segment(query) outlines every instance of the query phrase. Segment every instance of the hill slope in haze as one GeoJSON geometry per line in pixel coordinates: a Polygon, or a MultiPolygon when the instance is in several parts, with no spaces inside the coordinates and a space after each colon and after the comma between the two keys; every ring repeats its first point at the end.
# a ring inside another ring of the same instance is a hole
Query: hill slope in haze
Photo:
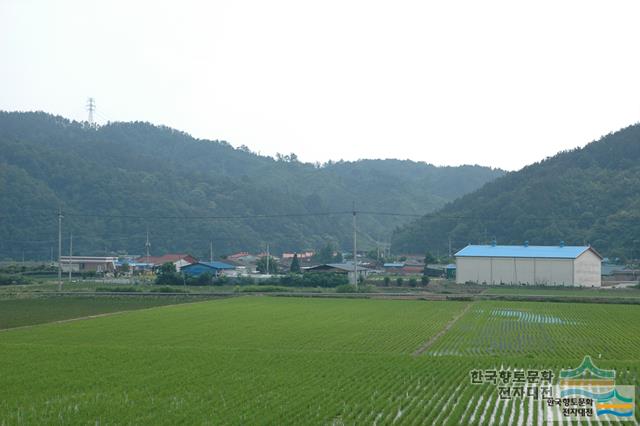
{"type": "MultiPolygon", "coordinates": [[[[370,160],[330,163],[320,166],[299,162],[289,156],[278,159],[257,155],[245,148],[237,150],[225,142],[194,139],[186,133],[146,123],[114,123],[97,128],[44,113],[0,113],[0,217],[0,259],[49,258],[52,248],[57,248],[57,209],[62,208],[65,240],[73,232],[74,253],[87,255],[119,252],[142,253],[148,229],[152,246],[151,254],[172,251],[189,252],[197,256],[208,257],[209,241],[213,242],[215,253],[227,253],[238,250],[259,250],[269,243],[275,252],[321,247],[329,241],[344,249],[350,247],[352,218],[348,214],[308,216],[315,213],[351,210],[354,199],[359,210],[386,211],[414,214],[429,212],[501,175],[502,171],[479,166],[437,167],[428,164],[396,160],[370,160]],[[287,217],[216,219],[192,219],[198,216],[243,216],[292,214],[287,217]]],[[[389,239],[392,228],[407,221],[402,217],[363,215],[357,217],[362,247],[372,246],[374,240],[389,239]]],[[[69,251],[67,240],[63,252],[69,251]]]]}
{"type": "Polygon", "coordinates": [[[525,240],[532,244],[558,244],[561,240],[568,244],[589,244],[605,255],[636,259],[640,258],[640,125],[634,125],[606,136],[582,148],[562,153],[504,176],[448,204],[440,210],[396,230],[393,238],[395,249],[399,251],[416,252],[446,250],[450,237],[455,251],[468,243],[487,243],[495,236],[499,244],[522,244],[525,240]]]}

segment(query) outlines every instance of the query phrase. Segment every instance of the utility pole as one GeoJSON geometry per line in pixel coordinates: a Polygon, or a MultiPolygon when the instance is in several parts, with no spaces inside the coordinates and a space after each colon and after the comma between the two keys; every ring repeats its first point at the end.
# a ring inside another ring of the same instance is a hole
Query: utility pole
{"type": "Polygon", "coordinates": [[[95,125],[94,124],[93,114],[96,108],[95,102],[95,98],[89,97],[87,101],[87,105],[86,105],[88,113],[88,121],[91,126],[95,125]]]}
{"type": "Polygon", "coordinates": [[[214,262],[213,261],[213,244],[211,240],[210,242],[210,263],[214,262]]]}
{"type": "Polygon", "coordinates": [[[452,254],[451,238],[449,235],[448,242],[448,255],[449,259],[451,258],[452,254]]]}
{"type": "Polygon", "coordinates": [[[357,257],[357,241],[356,220],[356,216],[355,201],[353,201],[353,252],[354,274],[354,279],[356,291],[358,288],[358,280],[357,257]]]}
{"type": "Polygon", "coordinates": [[[62,240],[62,221],[63,215],[60,207],[58,214],[58,291],[62,291],[62,277],[61,262],[62,240]]]}
{"type": "Polygon", "coordinates": [[[270,254],[269,245],[267,242],[266,251],[267,254],[266,259],[266,272],[269,276],[270,272],[269,266],[270,262],[270,254]]]}
{"type": "Polygon", "coordinates": [[[146,238],[145,248],[146,254],[146,258],[145,263],[147,264],[146,267],[148,267],[149,261],[150,251],[150,247],[151,245],[149,239],[149,232],[147,227],[146,238]]]}
{"type": "Polygon", "coordinates": [[[72,258],[71,260],[72,255],[73,241],[73,236],[71,232],[70,237],[69,257],[68,268],[69,266],[69,274],[68,272],[69,279],[68,277],[70,283],[72,279],[72,258]]]}

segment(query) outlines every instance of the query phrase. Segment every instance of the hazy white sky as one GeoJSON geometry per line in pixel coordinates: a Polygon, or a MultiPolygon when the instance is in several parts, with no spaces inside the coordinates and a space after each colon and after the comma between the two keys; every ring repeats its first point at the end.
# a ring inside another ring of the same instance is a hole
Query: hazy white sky
{"type": "Polygon", "coordinates": [[[0,110],[42,110],[79,120],[86,119],[86,97],[96,97],[99,122],[141,120],[174,127],[201,138],[222,139],[267,154],[296,152],[303,161],[369,158],[407,158],[441,165],[476,164],[515,169],[560,151],[581,145],[640,120],[640,4],[637,0],[435,1],[242,1],[180,1],[0,0],[0,110]]]}

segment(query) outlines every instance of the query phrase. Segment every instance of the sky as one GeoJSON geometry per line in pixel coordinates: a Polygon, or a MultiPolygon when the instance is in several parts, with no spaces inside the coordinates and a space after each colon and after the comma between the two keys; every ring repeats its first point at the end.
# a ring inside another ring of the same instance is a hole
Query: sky
{"type": "Polygon", "coordinates": [[[180,129],[200,138],[218,139],[268,155],[296,153],[302,161],[353,160],[364,158],[401,158],[441,165],[477,164],[515,170],[563,150],[579,147],[608,133],[640,121],[640,4],[637,0],[435,1],[301,1],[186,1],[0,0],[0,110],[40,110],[78,120],[87,120],[86,98],[96,98],[96,121],[147,121],[180,129]]]}

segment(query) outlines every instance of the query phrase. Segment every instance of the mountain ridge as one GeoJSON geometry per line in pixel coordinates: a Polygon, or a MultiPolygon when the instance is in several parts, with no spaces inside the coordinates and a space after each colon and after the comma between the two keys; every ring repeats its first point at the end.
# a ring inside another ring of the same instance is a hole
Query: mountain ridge
{"type": "MultiPolygon", "coordinates": [[[[441,167],[404,160],[372,160],[328,162],[321,166],[296,161],[291,155],[274,158],[253,153],[247,147],[235,148],[223,141],[196,139],[182,131],[142,122],[111,123],[104,126],[93,126],[44,113],[0,112],[0,187],[3,199],[0,213],[5,219],[0,227],[0,258],[48,257],[57,240],[57,209],[62,208],[64,216],[63,233],[74,233],[74,253],[91,254],[122,252],[142,253],[147,229],[152,237],[152,252],[188,251],[204,256],[211,240],[217,253],[226,253],[241,249],[258,250],[269,242],[276,251],[316,248],[330,242],[339,247],[350,247],[351,217],[314,216],[310,213],[351,210],[354,200],[359,210],[391,210],[406,214],[418,214],[430,211],[504,173],[500,170],[477,166],[441,167]],[[218,220],[192,220],[187,217],[250,216],[269,215],[279,217],[218,220]],[[172,221],[158,217],[184,217],[172,221]]],[[[364,249],[390,237],[388,230],[408,219],[402,217],[358,217],[359,229],[364,249]]]]}
{"type": "Polygon", "coordinates": [[[609,256],[640,259],[640,190],[640,129],[640,125],[635,124],[606,135],[580,148],[564,151],[501,177],[447,204],[432,214],[400,227],[394,231],[393,242],[397,250],[408,251],[443,250],[451,237],[454,248],[461,248],[468,242],[487,243],[494,237],[502,244],[522,244],[525,240],[533,244],[558,244],[561,240],[569,244],[591,244],[599,251],[609,256]]]}

